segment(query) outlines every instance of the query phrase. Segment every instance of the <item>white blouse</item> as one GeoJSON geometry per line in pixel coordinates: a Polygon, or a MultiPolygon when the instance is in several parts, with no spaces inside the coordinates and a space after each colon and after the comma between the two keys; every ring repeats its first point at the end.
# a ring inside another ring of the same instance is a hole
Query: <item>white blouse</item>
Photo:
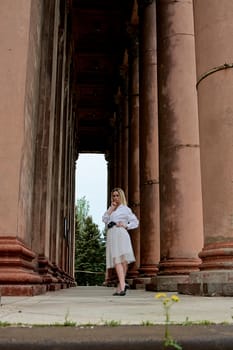
{"type": "Polygon", "coordinates": [[[127,228],[127,230],[134,229],[138,227],[139,225],[139,221],[136,216],[128,206],[122,204],[118,206],[116,210],[115,210],[109,215],[106,210],[102,218],[102,220],[106,225],[110,222],[112,221],[116,223],[118,222],[122,222],[127,228]]]}

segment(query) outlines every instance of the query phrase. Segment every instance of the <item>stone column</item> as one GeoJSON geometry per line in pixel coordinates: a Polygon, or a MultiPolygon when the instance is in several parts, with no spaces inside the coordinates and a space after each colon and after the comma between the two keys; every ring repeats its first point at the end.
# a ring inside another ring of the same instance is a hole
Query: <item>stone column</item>
{"type": "Polygon", "coordinates": [[[157,289],[162,290],[177,290],[177,282],[185,282],[190,271],[199,271],[198,266],[200,262],[198,255],[203,243],[202,197],[201,192],[200,157],[197,100],[195,82],[196,78],[193,15],[192,2],[182,1],[176,2],[169,0],[158,0],[157,4],[158,32],[158,68],[159,124],[160,176],[160,202],[161,258],[159,266],[159,275],[164,275],[157,278],[157,289]]]}
{"type": "Polygon", "coordinates": [[[37,121],[36,149],[35,164],[34,196],[32,245],[38,252],[38,263],[40,271],[47,271],[43,273],[43,278],[47,283],[52,280],[51,274],[48,273],[51,256],[50,236],[52,191],[51,191],[53,179],[52,172],[52,167],[49,166],[53,160],[53,154],[52,150],[54,139],[55,88],[56,81],[58,26],[59,11],[57,1],[46,1],[44,5],[44,19],[42,35],[42,53],[41,57],[40,88],[40,94],[39,109],[37,121]]]}
{"type": "Polygon", "coordinates": [[[160,254],[159,209],[159,181],[158,158],[158,126],[157,83],[156,22],[156,0],[143,0],[138,1],[139,7],[139,28],[140,44],[139,48],[140,52],[139,61],[140,61],[139,76],[140,130],[140,212],[141,252],[141,264],[140,271],[143,276],[154,276],[158,270],[158,265],[160,254]]]}
{"type": "Polygon", "coordinates": [[[64,191],[64,217],[67,218],[67,230],[66,234],[67,250],[67,255],[66,259],[67,265],[66,271],[69,271],[70,276],[74,276],[74,267],[75,245],[75,189],[75,171],[74,140],[74,118],[75,114],[73,112],[71,91],[68,86],[68,91],[67,95],[68,99],[67,110],[67,120],[68,130],[67,134],[66,149],[66,173],[64,191]]]}
{"type": "Polygon", "coordinates": [[[198,102],[200,131],[201,160],[204,228],[204,248],[199,255],[202,259],[201,272],[191,275],[192,281],[199,286],[198,292],[207,295],[233,295],[233,262],[232,258],[233,254],[233,152],[232,144],[233,136],[233,101],[232,97],[233,75],[232,46],[231,46],[233,26],[232,16],[233,10],[233,2],[228,0],[222,0],[220,5],[219,0],[194,0],[194,20],[196,47],[197,79],[198,102]]]}
{"type": "Polygon", "coordinates": [[[121,97],[122,119],[122,183],[122,187],[125,193],[127,199],[128,197],[128,166],[129,158],[128,160],[129,144],[129,136],[128,115],[128,66],[125,64],[121,66],[121,75],[122,79],[121,88],[121,97]]]}
{"type": "MultiPolygon", "coordinates": [[[[139,57],[138,48],[139,44],[138,39],[138,31],[137,26],[128,26],[129,46],[128,50],[129,64],[129,90],[128,88],[129,96],[129,199],[128,199],[130,207],[138,218],[140,220],[140,182],[139,169],[140,171],[139,162],[139,62],[138,55],[139,57]]],[[[139,274],[138,270],[140,266],[140,227],[132,231],[129,232],[131,237],[134,253],[137,261],[129,267],[128,278],[136,278],[139,274]]]]}
{"type": "Polygon", "coordinates": [[[112,183],[113,172],[112,165],[112,157],[109,151],[105,153],[105,157],[107,168],[107,206],[110,202],[110,193],[113,186],[112,183]]]}
{"type": "Polygon", "coordinates": [[[115,139],[116,147],[116,173],[116,183],[117,187],[122,187],[122,157],[123,147],[122,143],[123,139],[122,130],[122,114],[120,102],[120,90],[116,98],[116,108],[117,106],[116,119],[115,139]]]}
{"type": "MultiPolygon", "coordinates": [[[[116,187],[115,179],[115,175],[114,156],[114,151],[112,150],[108,150],[105,155],[105,159],[107,163],[107,177],[108,181],[107,188],[108,186],[107,197],[107,202],[106,209],[108,208],[111,202],[111,192],[114,187],[116,187]]],[[[105,275],[105,279],[104,284],[110,286],[115,286],[116,280],[116,273],[114,268],[109,268],[111,269],[106,269],[105,275]]]]}
{"type": "Polygon", "coordinates": [[[1,205],[0,216],[0,295],[34,295],[45,291],[46,287],[41,285],[42,279],[35,270],[35,265],[33,261],[37,255],[31,244],[34,175],[35,161],[35,143],[38,113],[39,95],[41,44],[41,33],[43,4],[38,1],[22,1],[11,2],[4,0],[0,1],[0,39],[1,45],[0,68],[1,85],[0,94],[0,162],[1,173],[0,188],[0,201],[1,205]]]}
{"type": "Polygon", "coordinates": [[[118,155],[118,144],[117,139],[118,129],[116,121],[115,123],[113,133],[113,144],[112,149],[113,147],[112,157],[111,162],[112,160],[113,174],[112,187],[110,188],[110,192],[111,191],[113,187],[118,187],[118,171],[117,167],[118,155]]]}
{"type": "Polygon", "coordinates": [[[57,266],[61,265],[63,256],[62,254],[63,248],[63,235],[61,235],[61,227],[60,223],[61,215],[60,217],[61,204],[60,200],[61,190],[60,182],[61,176],[61,166],[63,126],[63,104],[64,82],[63,78],[64,54],[64,32],[62,28],[60,28],[58,42],[57,72],[56,93],[55,105],[54,128],[54,135],[53,146],[52,154],[53,152],[52,174],[53,178],[52,183],[52,190],[51,213],[51,226],[50,230],[54,233],[54,237],[50,237],[50,241],[51,257],[53,262],[57,266]]]}

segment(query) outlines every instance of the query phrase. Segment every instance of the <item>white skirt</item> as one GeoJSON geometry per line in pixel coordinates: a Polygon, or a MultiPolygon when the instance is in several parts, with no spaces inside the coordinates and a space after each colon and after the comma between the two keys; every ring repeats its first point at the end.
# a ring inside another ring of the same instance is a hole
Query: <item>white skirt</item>
{"type": "Polygon", "coordinates": [[[130,237],[128,232],[125,228],[121,227],[113,226],[112,228],[108,229],[107,233],[106,246],[106,264],[107,268],[112,268],[116,265],[114,264],[120,263],[125,261],[128,263],[134,262],[135,258],[132,246],[130,237]]]}

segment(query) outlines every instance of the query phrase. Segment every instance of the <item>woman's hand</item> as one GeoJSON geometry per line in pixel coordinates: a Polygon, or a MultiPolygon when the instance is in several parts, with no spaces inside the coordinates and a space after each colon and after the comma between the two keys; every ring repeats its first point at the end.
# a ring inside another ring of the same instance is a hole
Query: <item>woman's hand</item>
{"type": "Polygon", "coordinates": [[[126,229],[126,226],[123,222],[119,222],[115,225],[118,227],[122,227],[126,229]]]}
{"type": "Polygon", "coordinates": [[[111,206],[113,209],[113,210],[117,207],[117,203],[113,201],[111,204],[111,206]]]}
{"type": "Polygon", "coordinates": [[[116,209],[117,205],[117,203],[113,201],[110,206],[107,212],[108,212],[109,215],[116,209]]]}

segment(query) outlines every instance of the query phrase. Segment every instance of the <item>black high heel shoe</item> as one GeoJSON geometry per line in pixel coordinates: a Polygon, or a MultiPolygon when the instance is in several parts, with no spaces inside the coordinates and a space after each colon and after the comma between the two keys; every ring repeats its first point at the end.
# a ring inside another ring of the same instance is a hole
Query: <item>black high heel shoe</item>
{"type": "Polygon", "coordinates": [[[125,283],[125,290],[124,288],[125,293],[129,288],[130,290],[130,287],[128,283],[125,283]]]}
{"type": "Polygon", "coordinates": [[[113,296],[125,296],[126,295],[126,291],[124,289],[123,291],[117,292],[114,293],[113,296]]]}
{"type": "Polygon", "coordinates": [[[127,290],[131,288],[130,287],[128,283],[125,283],[125,287],[123,291],[122,289],[122,291],[113,293],[113,296],[122,296],[126,295],[127,290]]]}

